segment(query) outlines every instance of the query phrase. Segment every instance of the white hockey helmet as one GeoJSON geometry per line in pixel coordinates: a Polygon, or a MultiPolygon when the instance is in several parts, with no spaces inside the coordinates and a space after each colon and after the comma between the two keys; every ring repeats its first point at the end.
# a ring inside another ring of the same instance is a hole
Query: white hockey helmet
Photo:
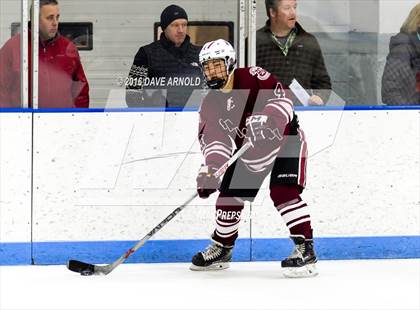
{"type": "MultiPolygon", "coordinates": [[[[203,68],[205,61],[216,59],[220,59],[224,60],[228,76],[230,76],[233,72],[236,67],[236,53],[234,49],[230,43],[222,39],[217,39],[219,40],[212,41],[205,43],[201,50],[199,54],[199,62],[203,68]]],[[[211,81],[207,81],[208,84],[211,81]]]]}

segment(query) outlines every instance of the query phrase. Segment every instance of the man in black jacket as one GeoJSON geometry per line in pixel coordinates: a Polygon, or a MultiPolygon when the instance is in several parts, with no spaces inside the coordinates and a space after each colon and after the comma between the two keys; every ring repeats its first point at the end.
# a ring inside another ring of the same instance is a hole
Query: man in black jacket
{"type": "MultiPolygon", "coordinates": [[[[265,0],[268,19],[266,25],[257,31],[256,40],[256,62],[257,66],[263,67],[276,76],[279,81],[289,86],[295,78],[310,95],[308,105],[324,105],[330,96],[331,88],[331,81],[325,66],[323,56],[318,42],[314,36],[306,32],[296,20],[296,11],[297,5],[296,0],[265,0]]],[[[300,101],[294,100],[295,105],[300,101]]]]}
{"type": "Polygon", "coordinates": [[[184,9],[176,5],[170,5],[163,10],[161,14],[160,21],[162,32],[159,40],[148,45],[141,47],[136,55],[128,77],[125,81],[126,91],[126,102],[128,107],[182,107],[186,105],[190,99],[200,103],[191,96],[195,89],[195,94],[200,93],[200,89],[202,84],[202,74],[198,64],[198,56],[201,48],[192,44],[187,33],[188,16],[184,9]]]}

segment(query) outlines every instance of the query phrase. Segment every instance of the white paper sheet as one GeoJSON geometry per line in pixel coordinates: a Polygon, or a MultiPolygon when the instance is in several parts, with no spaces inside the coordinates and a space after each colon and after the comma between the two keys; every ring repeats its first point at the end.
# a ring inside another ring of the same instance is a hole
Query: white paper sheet
{"type": "Polygon", "coordinates": [[[293,79],[291,84],[289,86],[290,89],[299,100],[304,106],[308,106],[309,105],[308,103],[310,96],[308,93],[296,79],[293,79]]]}

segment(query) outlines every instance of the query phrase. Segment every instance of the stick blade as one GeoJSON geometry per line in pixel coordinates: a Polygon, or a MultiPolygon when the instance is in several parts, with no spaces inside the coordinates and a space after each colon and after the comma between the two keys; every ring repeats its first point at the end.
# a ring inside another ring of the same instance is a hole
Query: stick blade
{"type": "Polygon", "coordinates": [[[67,263],[67,268],[72,271],[78,273],[85,276],[93,275],[95,272],[95,266],[91,264],[86,263],[76,260],[69,260],[67,263]]]}

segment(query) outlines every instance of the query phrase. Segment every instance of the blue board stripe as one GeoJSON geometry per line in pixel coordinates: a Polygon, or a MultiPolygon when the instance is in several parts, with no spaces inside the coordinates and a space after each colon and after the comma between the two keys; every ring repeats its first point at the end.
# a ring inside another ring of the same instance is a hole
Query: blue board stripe
{"type": "MultiPolygon", "coordinates": [[[[112,262],[121,256],[126,250],[135,245],[136,241],[103,241],[99,242],[50,243],[34,243],[34,264],[64,264],[70,259],[75,259],[95,263],[108,263],[112,262]]],[[[151,263],[184,262],[190,261],[192,256],[204,248],[209,244],[209,240],[153,240],[148,242],[136,252],[126,260],[127,263],[136,263],[140,262],[151,263]]],[[[241,261],[250,261],[250,239],[238,240],[235,250],[235,257],[241,261]]]]}
{"type": "MultiPolygon", "coordinates": [[[[76,259],[96,264],[113,262],[127,250],[134,245],[137,241],[87,241],[83,242],[33,242],[33,257],[31,257],[31,243],[0,243],[0,265],[27,265],[32,263],[40,265],[59,264],[64,264],[70,259],[76,259]]],[[[315,238],[315,244],[318,257],[325,260],[338,259],[382,259],[420,258],[420,236],[388,236],[384,237],[357,237],[315,238]]],[[[129,263],[147,262],[145,263],[189,262],[194,254],[208,245],[209,240],[152,240],[148,242],[126,261],[129,263]]],[[[239,239],[234,250],[234,261],[268,261],[279,260],[289,255],[293,246],[289,239],[239,239]]]]}
{"type": "Polygon", "coordinates": [[[31,264],[32,255],[31,252],[31,243],[0,243],[0,265],[27,265],[31,264]]]}
{"type": "MultiPolygon", "coordinates": [[[[17,108],[0,108],[0,113],[113,113],[154,112],[194,112],[198,111],[198,107],[177,107],[161,108],[157,107],[143,108],[139,107],[139,108],[71,108],[55,108],[35,109],[27,108],[29,109],[17,108]]],[[[301,111],[338,111],[342,110],[349,111],[364,111],[379,110],[383,111],[402,110],[420,110],[420,105],[408,106],[388,106],[384,105],[370,106],[357,105],[353,106],[319,106],[321,107],[313,106],[296,106],[294,110],[301,111]]]]}
{"type": "MultiPolygon", "coordinates": [[[[346,259],[386,259],[409,258],[420,258],[420,236],[387,236],[385,237],[333,237],[315,238],[315,248],[319,259],[335,260],[346,259]]],[[[279,260],[290,254],[290,250],[293,246],[291,240],[287,239],[255,239],[252,245],[252,260],[257,261],[266,261],[279,260]]]]}

